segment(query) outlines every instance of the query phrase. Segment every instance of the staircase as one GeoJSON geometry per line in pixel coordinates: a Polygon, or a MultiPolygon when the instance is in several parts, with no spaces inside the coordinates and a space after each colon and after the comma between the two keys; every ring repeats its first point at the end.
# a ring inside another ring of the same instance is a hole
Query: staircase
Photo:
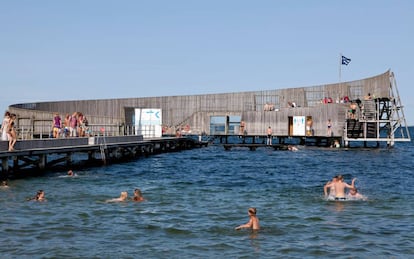
{"type": "Polygon", "coordinates": [[[367,127],[366,131],[367,129],[366,136],[368,138],[377,138],[377,123],[375,122],[367,122],[367,127]]]}
{"type": "Polygon", "coordinates": [[[363,100],[362,103],[362,119],[368,121],[376,120],[376,105],[374,100],[363,100]]]}
{"type": "Polygon", "coordinates": [[[363,123],[360,122],[354,119],[347,119],[347,137],[350,138],[359,138],[363,136],[363,123]]]}

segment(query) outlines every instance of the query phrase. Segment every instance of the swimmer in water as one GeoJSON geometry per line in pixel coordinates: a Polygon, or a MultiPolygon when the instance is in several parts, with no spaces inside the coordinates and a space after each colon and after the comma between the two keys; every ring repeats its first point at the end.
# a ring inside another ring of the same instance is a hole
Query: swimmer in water
{"type": "Polygon", "coordinates": [[[133,201],[140,202],[145,201],[145,198],[144,198],[140,189],[136,189],[135,188],[134,193],[133,201]]]}
{"type": "Polygon", "coordinates": [[[350,190],[348,194],[347,193],[347,198],[353,200],[367,200],[367,197],[359,193],[356,187],[352,189],[350,189],[350,190]]]}
{"type": "Polygon", "coordinates": [[[35,201],[46,201],[45,194],[46,193],[42,190],[38,190],[38,192],[36,194],[33,198],[29,198],[28,201],[34,200],[35,201]]]}
{"type": "Polygon", "coordinates": [[[298,148],[294,146],[290,145],[288,145],[288,150],[291,151],[298,151],[298,148]]]}
{"type": "Polygon", "coordinates": [[[330,197],[334,198],[335,196],[335,188],[334,186],[328,187],[329,184],[337,182],[337,176],[334,176],[332,179],[332,181],[328,181],[324,186],[324,193],[325,197],[330,197]],[[328,190],[329,188],[329,192],[328,194],[328,190]]]}
{"type": "Polygon", "coordinates": [[[74,172],[71,170],[69,170],[67,174],[69,175],[67,176],[75,176],[74,172]]]}
{"type": "MultiPolygon", "coordinates": [[[[356,187],[354,185],[356,178],[353,179],[351,185],[347,184],[344,180],[342,175],[338,175],[337,177],[337,181],[336,182],[332,182],[324,186],[324,190],[325,192],[325,188],[329,188],[334,187],[335,191],[335,195],[334,199],[337,200],[346,200],[345,189],[345,188],[352,189],[356,187]]],[[[326,196],[326,191],[325,194],[326,196]]]]}
{"type": "Polygon", "coordinates": [[[128,194],[125,190],[124,192],[121,192],[121,194],[119,198],[114,198],[106,201],[109,202],[122,202],[127,200],[128,194]]]}
{"type": "Polygon", "coordinates": [[[9,187],[8,184],[9,183],[5,180],[2,181],[0,186],[5,188],[9,187]]]}
{"type": "Polygon", "coordinates": [[[249,208],[248,210],[248,214],[250,218],[250,220],[245,224],[239,226],[234,229],[239,230],[245,228],[250,228],[254,230],[259,230],[260,228],[259,220],[257,216],[256,215],[257,211],[256,208],[249,208]]]}

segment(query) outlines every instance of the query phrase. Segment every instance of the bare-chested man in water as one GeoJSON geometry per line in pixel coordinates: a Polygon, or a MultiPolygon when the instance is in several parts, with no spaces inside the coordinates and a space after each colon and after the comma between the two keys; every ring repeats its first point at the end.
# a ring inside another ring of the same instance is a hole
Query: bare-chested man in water
{"type": "Polygon", "coordinates": [[[326,187],[327,188],[331,188],[333,187],[335,191],[335,200],[346,200],[345,188],[352,189],[356,188],[355,187],[354,183],[355,183],[356,178],[353,179],[351,185],[347,184],[344,180],[342,175],[338,175],[337,177],[337,181],[333,181],[330,183],[324,186],[324,191],[326,187]]]}

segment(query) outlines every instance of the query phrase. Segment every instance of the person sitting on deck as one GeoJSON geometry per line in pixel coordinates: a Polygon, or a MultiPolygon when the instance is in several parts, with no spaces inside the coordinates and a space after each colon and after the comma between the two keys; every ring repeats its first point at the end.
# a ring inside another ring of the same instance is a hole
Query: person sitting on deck
{"type": "Polygon", "coordinates": [[[256,208],[249,208],[248,210],[248,214],[250,218],[250,220],[245,224],[240,225],[234,229],[239,230],[245,228],[252,228],[252,230],[259,230],[260,228],[259,220],[257,216],[256,215],[257,211],[256,208]]]}

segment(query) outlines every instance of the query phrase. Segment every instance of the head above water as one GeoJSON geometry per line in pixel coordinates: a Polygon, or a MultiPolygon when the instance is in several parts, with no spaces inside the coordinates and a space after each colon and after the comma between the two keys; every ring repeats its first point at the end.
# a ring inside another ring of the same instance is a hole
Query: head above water
{"type": "Polygon", "coordinates": [[[122,199],[126,199],[128,197],[128,193],[125,191],[123,192],[121,192],[121,194],[120,198],[122,199]]]}
{"type": "Polygon", "coordinates": [[[257,211],[256,208],[251,207],[251,208],[248,209],[249,214],[256,215],[257,211]]]}
{"type": "Polygon", "coordinates": [[[134,191],[134,195],[139,196],[139,197],[142,196],[142,193],[140,189],[135,189],[134,191]]]}

